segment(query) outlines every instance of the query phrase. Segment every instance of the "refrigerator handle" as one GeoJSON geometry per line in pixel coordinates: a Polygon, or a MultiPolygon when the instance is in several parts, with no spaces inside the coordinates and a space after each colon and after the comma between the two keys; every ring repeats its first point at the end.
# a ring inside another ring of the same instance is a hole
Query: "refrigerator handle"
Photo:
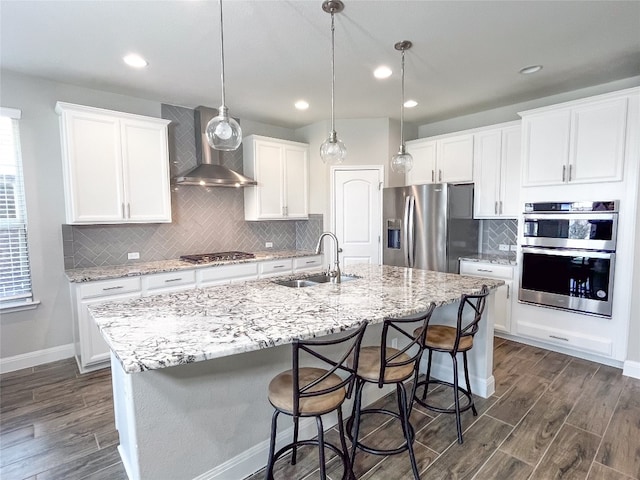
{"type": "Polygon", "coordinates": [[[410,202],[411,196],[409,195],[405,197],[405,200],[403,218],[403,234],[402,243],[404,251],[403,252],[403,262],[405,266],[410,266],[409,261],[409,252],[410,248],[409,241],[409,218],[410,202]]]}
{"type": "Polygon", "coordinates": [[[415,197],[411,194],[409,203],[408,222],[408,232],[409,240],[407,244],[408,252],[408,266],[412,268],[415,266],[415,260],[414,256],[415,252],[415,220],[414,216],[415,204],[415,197]]]}

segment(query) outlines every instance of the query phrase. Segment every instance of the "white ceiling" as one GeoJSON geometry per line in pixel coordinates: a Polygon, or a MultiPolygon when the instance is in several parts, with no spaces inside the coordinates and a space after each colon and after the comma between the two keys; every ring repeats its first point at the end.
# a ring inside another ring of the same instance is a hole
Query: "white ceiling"
{"type": "MultiPolygon", "coordinates": [[[[345,10],[336,16],[336,118],[400,117],[400,55],[392,46],[405,38],[415,45],[406,55],[406,96],[420,102],[416,108],[406,110],[405,120],[420,124],[616,80],[640,75],[640,1],[395,1],[345,0],[345,10]],[[392,67],[395,75],[384,81],[373,79],[372,70],[381,63],[392,67]],[[544,69],[536,75],[518,75],[520,67],[543,63],[544,69]]],[[[220,105],[219,19],[217,1],[54,1],[0,0],[0,66],[5,69],[48,78],[63,82],[187,107],[220,105]],[[133,50],[149,60],[146,70],[133,70],[122,63],[122,56],[133,50]]],[[[224,0],[227,104],[232,115],[289,127],[301,126],[330,118],[330,15],[321,10],[321,0],[224,0]],[[304,98],[312,105],[305,113],[294,110],[293,102],[304,98]]]]}

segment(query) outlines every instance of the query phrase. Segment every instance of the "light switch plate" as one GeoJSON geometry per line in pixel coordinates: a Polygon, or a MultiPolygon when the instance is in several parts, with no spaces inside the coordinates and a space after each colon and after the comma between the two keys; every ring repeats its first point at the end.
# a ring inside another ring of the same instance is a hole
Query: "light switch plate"
{"type": "Polygon", "coordinates": [[[517,251],[517,245],[513,244],[515,245],[510,245],[510,250],[514,252],[517,251]]]}
{"type": "Polygon", "coordinates": [[[139,252],[130,252],[127,254],[128,260],[135,260],[140,258],[140,256],[139,252]]]}
{"type": "Polygon", "coordinates": [[[509,245],[505,244],[499,244],[499,250],[502,251],[509,251],[509,245]]]}
{"type": "Polygon", "coordinates": [[[271,242],[265,242],[265,248],[273,248],[273,243],[271,242]]]}

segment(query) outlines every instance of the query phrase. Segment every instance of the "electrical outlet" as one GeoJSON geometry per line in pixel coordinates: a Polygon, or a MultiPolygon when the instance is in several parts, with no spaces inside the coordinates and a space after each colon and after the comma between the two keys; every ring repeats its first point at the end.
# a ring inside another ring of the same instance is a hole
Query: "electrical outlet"
{"type": "Polygon", "coordinates": [[[515,245],[510,245],[510,251],[514,252],[517,251],[517,245],[513,244],[515,245]]]}
{"type": "Polygon", "coordinates": [[[509,251],[509,245],[507,244],[499,244],[499,250],[502,251],[509,251]]]}
{"type": "Polygon", "coordinates": [[[265,242],[265,248],[273,248],[273,242],[265,242]]]}
{"type": "Polygon", "coordinates": [[[130,252],[127,254],[128,260],[133,260],[140,259],[140,256],[139,252],[130,252]]]}

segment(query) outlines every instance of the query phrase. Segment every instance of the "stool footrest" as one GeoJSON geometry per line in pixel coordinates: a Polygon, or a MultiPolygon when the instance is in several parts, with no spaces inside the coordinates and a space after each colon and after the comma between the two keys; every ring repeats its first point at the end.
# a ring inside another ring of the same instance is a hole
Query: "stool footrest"
{"type": "MultiPolygon", "coordinates": [[[[455,414],[456,412],[455,408],[447,408],[437,407],[428,403],[418,395],[418,391],[422,385],[426,390],[429,384],[436,384],[454,388],[454,384],[446,381],[435,379],[425,380],[416,383],[416,388],[414,398],[413,400],[423,407],[435,412],[442,413],[450,413],[455,414]]],[[[466,405],[460,405],[459,411],[462,412],[474,408],[474,402],[472,397],[468,390],[458,386],[458,391],[464,395],[467,401],[466,405]]]]}
{"type": "MultiPolygon", "coordinates": [[[[306,446],[319,446],[319,441],[315,439],[309,439],[287,444],[275,453],[273,459],[273,465],[287,452],[295,447],[306,446]]],[[[342,450],[331,443],[325,441],[324,446],[332,450],[342,461],[344,468],[344,473],[342,479],[343,480],[350,478],[349,463],[348,459],[342,451],[342,450]]]]}
{"type": "MultiPolygon", "coordinates": [[[[409,447],[406,441],[400,446],[394,449],[377,449],[368,446],[359,441],[358,441],[356,446],[360,449],[368,453],[376,455],[395,455],[407,451],[409,447]]],[[[373,414],[381,414],[390,416],[401,421],[400,413],[384,409],[364,409],[360,411],[360,415],[373,414]]],[[[353,417],[350,417],[347,422],[346,427],[346,434],[353,443],[352,424],[353,426],[353,417]]],[[[413,426],[409,423],[409,429],[410,441],[413,442],[415,436],[413,426]]]]}

